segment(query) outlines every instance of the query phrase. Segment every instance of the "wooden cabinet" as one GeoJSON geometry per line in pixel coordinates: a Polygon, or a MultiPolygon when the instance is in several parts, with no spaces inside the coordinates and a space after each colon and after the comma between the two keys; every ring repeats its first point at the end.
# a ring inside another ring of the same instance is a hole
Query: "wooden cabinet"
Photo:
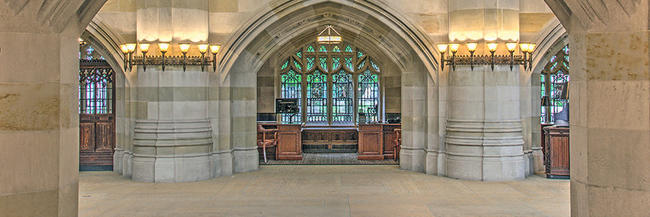
{"type": "Polygon", "coordinates": [[[329,127],[304,127],[302,134],[303,151],[306,153],[357,153],[357,128],[353,127],[341,127],[331,126],[329,127]]]}
{"type": "Polygon", "coordinates": [[[393,159],[394,157],[395,145],[395,139],[396,135],[395,130],[401,128],[401,124],[384,124],[383,127],[383,151],[384,159],[393,159]]]}
{"type": "Polygon", "coordinates": [[[302,125],[278,125],[278,137],[277,156],[278,160],[302,160],[302,146],[301,135],[302,125]]]}
{"type": "Polygon", "coordinates": [[[363,125],[359,125],[358,155],[358,160],[384,160],[383,150],[384,152],[383,142],[384,144],[383,131],[383,124],[365,124],[363,125]]]}
{"type": "Polygon", "coordinates": [[[549,178],[569,178],[570,165],[569,140],[569,128],[565,127],[554,127],[550,126],[544,128],[545,134],[545,150],[544,152],[545,158],[546,176],[549,178]]]}

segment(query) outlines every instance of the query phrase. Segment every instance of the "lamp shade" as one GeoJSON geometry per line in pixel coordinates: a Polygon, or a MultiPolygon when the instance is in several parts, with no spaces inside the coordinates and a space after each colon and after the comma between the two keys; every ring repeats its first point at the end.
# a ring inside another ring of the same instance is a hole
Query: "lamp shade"
{"type": "Polygon", "coordinates": [[[146,43],[140,43],[139,45],[141,52],[145,52],[144,53],[148,52],[148,50],[150,46],[150,44],[146,43]]]}
{"type": "Polygon", "coordinates": [[[528,52],[531,53],[535,50],[536,44],[529,44],[528,47],[528,52]]]}
{"type": "Polygon", "coordinates": [[[459,47],[459,44],[449,44],[449,47],[451,51],[452,52],[454,53],[458,51],[459,47]]]}
{"type": "Polygon", "coordinates": [[[446,44],[437,44],[438,51],[442,53],[445,53],[448,47],[448,45],[446,44]]]}
{"type": "Polygon", "coordinates": [[[529,44],[527,43],[520,43],[520,50],[523,52],[528,52],[529,46],[529,44]]]}
{"type": "Polygon", "coordinates": [[[191,44],[183,43],[179,45],[179,47],[182,53],[187,53],[189,51],[190,45],[191,44]]]}
{"type": "Polygon", "coordinates": [[[506,47],[509,52],[514,52],[517,46],[517,43],[511,42],[507,43],[506,42],[506,47]]]}
{"type": "Polygon", "coordinates": [[[491,42],[487,44],[488,50],[491,52],[495,52],[497,50],[498,44],[494,42],[491,42]]]}
{"type": "Polygon", "coordinates": [[[128,49],[129,52],[134,52],[136,48],[136,44],[134,43],[127,43],[126,45],[128,49]]]}
{"type": "Polygon", "coordinates": [[[167,52],[169,47],[169,43],[159,43],[158,45],[160,49],[161,52],[167,52]]]}
{"type": "Polygon", "coordinates": [[[122,44],[124,45],[120,45],[120,48],[123,53],[126,54],[129,52],[128,48],[126,44],[122,44]]]}
{"type": "Polygon", "coordinates": [[[198,45],[199,51],[199,52],[203,54],[207,52],[208,48],[208,44],[200,44],[198,45]]]}
{"type": "Polygon", "coordinates": [[[474,42],[469,42],[471,43],[467,43],[466,45],[468,49],[470,52],[474,52],[477,48],[477,46],[478,44],[474,42]]]}
{"type": "Polygon", "coordinates": [[[221,46],[219,45],[211,45],[210,48],[210,52],[213,54],[217,54],[219,51],[221,46]]]}

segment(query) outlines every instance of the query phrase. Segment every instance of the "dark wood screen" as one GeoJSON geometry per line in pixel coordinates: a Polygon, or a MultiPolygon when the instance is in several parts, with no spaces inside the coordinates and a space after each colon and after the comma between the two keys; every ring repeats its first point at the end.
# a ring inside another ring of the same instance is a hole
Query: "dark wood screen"
{"type": "Polygon", "coordinates": [[[79,120],[80,158],[79,163],[82,170],[108,170],[112,169],[113,155],[115,144],[115,132],[114,99],[115,91],[113,83],[114,79],[114,71],[105,60],[80,60],[79,85],[79,120]]]}

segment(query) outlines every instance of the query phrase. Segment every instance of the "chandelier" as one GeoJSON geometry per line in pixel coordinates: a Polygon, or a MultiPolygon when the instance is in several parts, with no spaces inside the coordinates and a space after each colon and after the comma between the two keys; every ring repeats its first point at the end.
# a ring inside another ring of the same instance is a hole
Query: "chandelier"
{"type": "Polygon", "coordinates": [[[321,44],[337,44],[342,42],[342,36],[334,29],[332,25],[327,25],[324,30],[323,30],[318,34],[317,38],[317,42],[321,44]]]}

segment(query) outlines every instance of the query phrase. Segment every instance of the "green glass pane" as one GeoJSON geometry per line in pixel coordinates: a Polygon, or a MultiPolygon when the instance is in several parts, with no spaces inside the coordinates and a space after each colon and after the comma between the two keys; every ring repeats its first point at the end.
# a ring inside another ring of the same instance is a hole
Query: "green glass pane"
{"type": "Polygon", "coordinates": [[[334,52],[341,52],[341,51],[338,45],[335,45],[333,49],[331,50],[334,52]]]}
{"type": "Polygon", "coordinates": [[[296,54],[297,57],[302,58],[302,51],[298,51],[296,54]]]}
{"type": "Polygon", "coordinates": [[[294,66],[297,68],[295,69],[302,70],[302,68],[298,62],[294,60],[293,59],[294,66]]]}
{"type": "Polygon", "coordinates": [[[282,65],[281,69],[283,70],[287,68],[289,63],[288,59],[287,61],[284,61],[286,62],[282,65]]]}
{"type": "Polygon", "coordinates": [[[375,71],[380,72],[380,69],[378,65],[373,62],[375,61],[370,60],[371,65],[375,71]]]}
{"type": "Polygon", "coordinates": [[[306,52],[315,52],[315,51],[314,47],[310,45],[309,47],[308,45],[306,52]]]}
{"type": "Polygon", "coordinates": [[[348,69],[348,70],[353,71],[354,65],[352,61],[352,57],[345,57],[345,64],[348,69]]]}
{"type": "Polygon", "coordinates": [[[366,60],[364,60],[359,64],[358,69],[359,69],[363,68],[365,65],[366,60]]]}
{"type": "Polygon", "coordinates": [[[345,52],[353,52],[353,50],[351,46],[349,45],[348,44],[345,48],[345,52]]]}
{"type": "Polygon", "coordinates": [[[328,71],[327,62],[327,58],[325,57],[319,57],[319,59],[320,65],[323,70],[327,72],[328,71]]]}
{"type": "Polygon", "coordinates": [[[319,49],[319,52],[328,52],[326,46],[325,45],[321,45],[319,49]]]}
{"type": "Polygon", "coordinates": [[[308,57],[306,58],[307,62],[307,69],[308,71],[314,68],[315,64],[315,57],[308,57]]]}
{"type": "Polygon", "coordinates": [[[333,57],[332,60],[332,68],[333,70],[338,68],[339,66],[340,68],[340,57],[333,57]]]}
{"type": "Polygon", "coordinates": [[[357,57],[360,58],[364,56],[363,52],[359,51],[357,53],[357,57]]]}

